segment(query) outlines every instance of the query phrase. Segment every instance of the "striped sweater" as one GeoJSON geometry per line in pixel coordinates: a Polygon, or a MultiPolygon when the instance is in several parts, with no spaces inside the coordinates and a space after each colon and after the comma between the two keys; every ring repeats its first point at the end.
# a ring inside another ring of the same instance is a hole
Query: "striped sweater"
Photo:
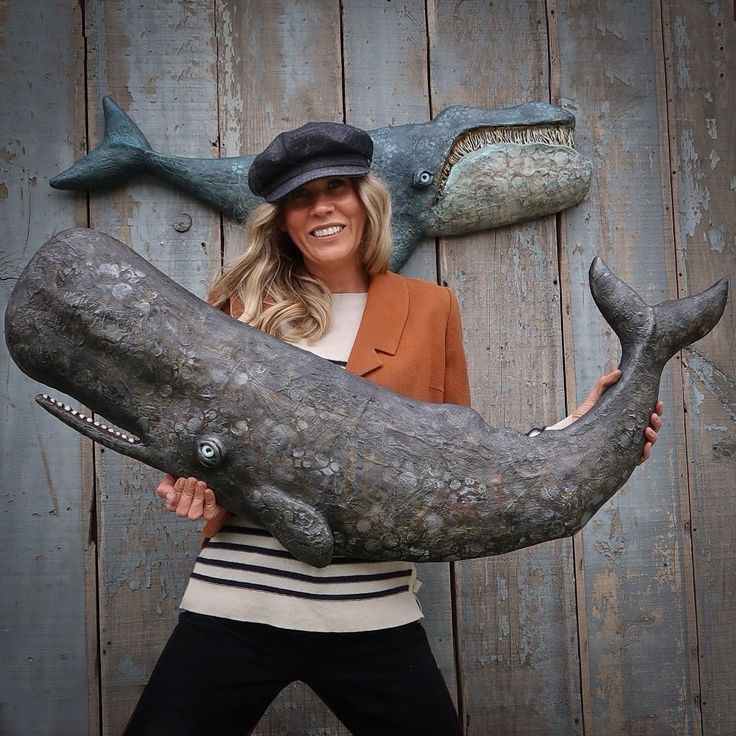
{"type": "MultiPolygon", "coordinates": [[[[295,630],[333,632],[363,631],[394,627],[417,620],[422,616],[415,594],[420,587],[414,563],[352,560],[338,557],[328,567],[318,569],[297,560],[266,530],[243,518],[236,517],[229,520],[200,552],[181,604],[183,610],[238,620],[261,623],[295,630]]],[[[346,363],[358,330],[367,298],[367,294],[332,294],[332,324],[324,336],[312,346],[302,342],[299,346],[341,365],[346,363]]]]}

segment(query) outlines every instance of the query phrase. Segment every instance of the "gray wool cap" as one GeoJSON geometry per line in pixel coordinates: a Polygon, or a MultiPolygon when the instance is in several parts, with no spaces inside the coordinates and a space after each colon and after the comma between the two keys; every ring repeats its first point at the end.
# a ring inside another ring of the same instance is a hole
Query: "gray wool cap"
{"type": "Polygon", "coordinates": [[[299,187],[316,179],[332,176],[361,176],[369,173],[373,151],[373,141],[364,130],[346,124],[327,122],[311,122],[294,130],[282,132],[254,159],[249,170],[248,183],[252,192],[270,202],[275,202],[299,187]]]}

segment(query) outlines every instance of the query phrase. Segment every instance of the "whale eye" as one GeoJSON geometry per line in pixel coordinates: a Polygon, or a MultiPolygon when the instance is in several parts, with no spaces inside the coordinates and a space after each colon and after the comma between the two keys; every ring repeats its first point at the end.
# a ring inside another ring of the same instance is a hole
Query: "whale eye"
{"type": "Polygon", "coordinates": [[[413,186],[417,188],[425,188],[431,185],[434,180],[434,174],[430,171],[426,170],[422,170],[415,173],[413,181],[413,186]]]}
{"type": "Polygon", "coordinates": [[[216,467],[220,465],[224,459],[226,452],[225,448],[221,440],[215,437],[209,437],[198,440],[197,447],[197,454],[199,462],[206,467],[216,467]]]}

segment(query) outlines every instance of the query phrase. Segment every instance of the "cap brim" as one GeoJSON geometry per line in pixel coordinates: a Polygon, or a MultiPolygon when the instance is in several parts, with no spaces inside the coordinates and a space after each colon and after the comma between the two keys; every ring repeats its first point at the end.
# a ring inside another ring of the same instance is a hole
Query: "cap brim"
{"type": "Polygon", "coordinates": [[[265,200],[272,203],[277,201],[296,189],[311,181],[322,178],[338,176],[354,177],[366,175],[370,172],[370,167],[366,165],[344,164],[321,167],[301,173],[281,184],[273,190],[263,197],[265,200]]]}

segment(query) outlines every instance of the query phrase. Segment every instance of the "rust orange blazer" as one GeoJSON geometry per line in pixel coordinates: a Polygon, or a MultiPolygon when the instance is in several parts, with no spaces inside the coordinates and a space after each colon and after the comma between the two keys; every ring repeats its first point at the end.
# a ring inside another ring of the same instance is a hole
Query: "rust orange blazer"
{"type": "MultiPolygon", "coordinates": [[[[364,314],[346,367],[348,371],[405,396],[426,402],[470,405],[470,394],[458,304],[454,294],[448,289],[426,281],[400,276],[390,271],[373,277],[370,282],[364,314]]],[[[228,513],[222,513],[208,522],[203,531],[205,537],[212,537],[224,523],[228,513]]],[[[230,315],[237,318],[243,310],[239,300],[231,300],[230,315]]]]}

